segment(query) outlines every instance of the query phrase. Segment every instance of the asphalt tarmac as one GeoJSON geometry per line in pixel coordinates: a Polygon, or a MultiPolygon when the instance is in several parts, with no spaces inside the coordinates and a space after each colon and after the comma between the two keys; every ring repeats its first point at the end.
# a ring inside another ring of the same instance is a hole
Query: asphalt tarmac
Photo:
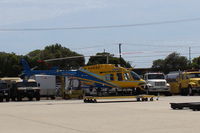
{"type": "Polygon", "coordinates": [[[85,103],[81,100],[45,100],[29,102],[28,101],[20,102],[8,102],[0,103],[0,132],[3,133],[189,133],[198,133],[200,130],[200,111],[193,111],[189,109],[177,110],[172,110],[169,103],[174,102],[200,102],[200,96],[171,96],[169,97],[160,97],[158,101],[136,102],[135,99],[131,100],[124,100],[118,99],[106,101],[104,100],[98,103],[85,103]]]}

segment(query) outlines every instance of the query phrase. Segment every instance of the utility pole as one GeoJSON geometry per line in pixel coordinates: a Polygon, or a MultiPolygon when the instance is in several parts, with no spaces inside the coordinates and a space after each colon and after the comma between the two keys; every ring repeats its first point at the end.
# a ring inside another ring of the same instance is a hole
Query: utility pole
{"type": "Polygon", "coordinates": [[[122,57],[121,50],[121,45],[123,44],[119,43],[119,50],[120,62],[120,66],[122,63],[122,58],[121,55],[122,57]]]}
{"type": "Polygon", "coordinates": [[[109,53],[106,53],[106,52],[105,48],[103,54],[104,52],[104,56],[106,56],[106,64],[109,64],[109,53]]]}
{"type": "Polygon", "coordinates": [[[106,64],[109,64],[109,54],[107,52],[106,57],[106,64]]]}

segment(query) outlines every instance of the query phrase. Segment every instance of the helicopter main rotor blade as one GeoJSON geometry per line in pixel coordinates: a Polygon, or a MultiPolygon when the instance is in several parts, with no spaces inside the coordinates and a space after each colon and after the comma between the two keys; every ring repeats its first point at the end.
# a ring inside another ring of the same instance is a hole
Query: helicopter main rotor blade
{"type": "Polygon", "coordinates": [[[103,56],[107,56],[105,55],[95,55],[93,56],[78,56],[66,57],[58,58],[43,60],[46,62],[54,61],[68,59],[72,59],[77,58],[90,57],[94,57],[103,56]]]}

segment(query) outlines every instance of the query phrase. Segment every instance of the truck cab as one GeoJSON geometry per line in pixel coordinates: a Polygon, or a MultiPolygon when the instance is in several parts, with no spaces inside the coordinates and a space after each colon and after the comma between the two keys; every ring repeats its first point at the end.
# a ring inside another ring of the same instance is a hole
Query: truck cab
{"type": "Polygon", "coordinates": [[[195,93],[200,93],[200,72],[198,71],[185,71],[187,72],[182,72],[177,80],[177,81],[179,85],[180,93],[183,95],[193,95],[195,93]]]}
{"type": "Polygon", "coordinates": [[[14,102],[17,98],[18,101],[22,101],[22,98],[26,97],[27,98],[28,98],[31,102],[33,98],[36,98],[37,101],[40,100],[40,88],[36,81],[32,79],[24,80],[21,79],[17,77],[10,77],[8,78],[3,78],[2,80],[7,83],[10,87],[10,97],[14,102]]]}
{"type": "Polygon", "coordinates": [[[146,82],[146,88],[145,86],[146,91],[148,94],[151,93],[158,93],[156,94],[161,93],[167,95],[171,95],[170,90],[170,86],[167,82],[164,74],[162,73],[147,73],[144,75],[144,79],[146,82]]]}
{"type": "Polygon", "coordinates": [[[4,81],[0,80],[0,102],[3,102],[4,98],[8,103],[10,96],[10,90],[8,84],[4,81]]]}

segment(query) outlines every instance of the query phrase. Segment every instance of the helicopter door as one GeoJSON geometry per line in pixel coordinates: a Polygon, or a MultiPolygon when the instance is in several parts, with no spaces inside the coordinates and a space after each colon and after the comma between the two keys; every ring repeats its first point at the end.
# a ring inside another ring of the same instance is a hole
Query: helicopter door
{"type": "Polygon", "coordinates": [[[118,81],[122,81],[123,80],[122,75],[122,73],[117,73],[117,79],[118,81]]]}

